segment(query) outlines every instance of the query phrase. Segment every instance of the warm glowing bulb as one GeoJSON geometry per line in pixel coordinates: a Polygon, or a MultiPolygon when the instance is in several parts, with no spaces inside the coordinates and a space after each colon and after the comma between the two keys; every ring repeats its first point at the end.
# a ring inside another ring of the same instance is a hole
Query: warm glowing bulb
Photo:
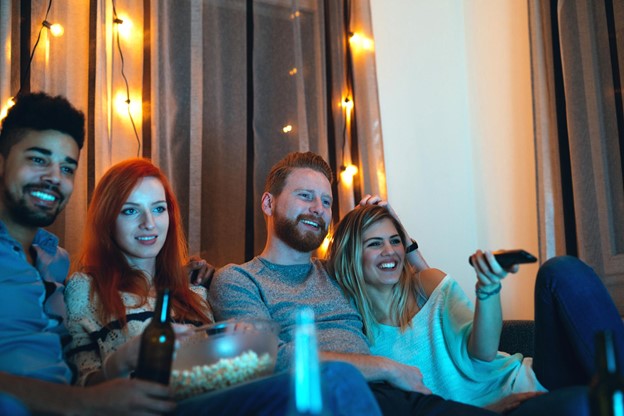
{"type": "Polygon", "coordinates": [[[56,37],[59,37],[63,35],[64,34],[64,30],[63,26],[57,23],[53,24],[52,24],[49,29],[51,34],[56,37]]]}
{"type": "Polygon", "coordinates": [[[332,237],[330,233],[328,233],[321,245],[317,250],[317,256],[320,258],[324,258],[326,253],[327,253],[328,247],[332,239],[332,237]]]}
{"type": "Polygon", "coordinates": [[[349,185],[353,183],[353,177],[358,173],[358,169],[355,165],[351,164],[342,167],[342,172],[340,173],[341,181],[349,185]]]}
{"type": "Polygon", "coordinates": [[[289,75],[291,75],[291,76],[296,74],[297,72],[297,68],[293,68],[289,71],[289,75]]]}
{"type": "Polygon", "coordinates": [[[300,17],[300,13],[301,12],[297,11],[295,12],[289,16],[291,17],[289,18],[294,19],[300,17]]]}
{"type": "Polygon", "coordinates": [[[127,117],[129,111],[134,117],[138,117],[141,112],[141,104],[140,100],[133,100],[129,99],[125,91],[118,91],[115,97],[115,108],[118,115],[123,117],[127,117]]]}
{"type": "Polygon", "coordinates": [[[348,97],[343,100],[342,105],[347,111],[351,111],[353,108],[353,101],[348,97]]]}
{"type": "Polygon", "coordinates": [[[374,50],[374,42],[372,39],[358,33],[354,33],[349,39],[350,45],[356,49],[366,51],[370,51],[374,50]]]}
{"type": "Polygon", "coordinates": [[[15,105],[15,101],[14,101],[13,97],[10,97],[0,111],[0,120],[3,120],[6,116],[9,109],[14,105],[15,105]]]}
{"type": "Polygon", "coordinates": [[[288,133],[292,131],[293,128],[292,125],[287,125],[283,127],[282,130],[284,133],[288,133]]]}
{"type": "Polygon", "coordinates": [[[114,21],[116,24],[117,29],[120,36],[125,39],[130,39],[132,35],[132,20],[126,15],[119,15],[114,21]]]}
{"type": "Polygon", "coordinates": [[[352,177],[358,173],[358,169],[355,165],[351,164],[347,166],[346,165],[345,171],[344,173],[352,177]]]}
{"type": "Polygon", "coordinates": [[[58,37],[62,36],[64,32],[64,30],[63,26],[57,23],[52,25],[49,21],[45,20],[42,23],[43,26],[47,28],[53,36],[58,37]]]}

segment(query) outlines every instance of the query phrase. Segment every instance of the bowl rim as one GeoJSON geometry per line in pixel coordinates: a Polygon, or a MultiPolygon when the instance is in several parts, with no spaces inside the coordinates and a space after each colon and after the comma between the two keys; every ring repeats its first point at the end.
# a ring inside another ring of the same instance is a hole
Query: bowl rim
{"type": "Polygon", "coordinates": [[[236,332],[245,332],[251,329],[256,330],[260,330],[259,325],[263,328],[268,328],[273,335],[277,336],[280,331],[281,325],[275,321],[264,318],[234,318],[226,320],[218,321],[213,323],[207,324],[194,328],[194,333],[201,333],[203,332],[210,337],[232,334],[236,332]],[[252,328],[247,328],[244,326],[250,324],[254,327],[252,328]]]}

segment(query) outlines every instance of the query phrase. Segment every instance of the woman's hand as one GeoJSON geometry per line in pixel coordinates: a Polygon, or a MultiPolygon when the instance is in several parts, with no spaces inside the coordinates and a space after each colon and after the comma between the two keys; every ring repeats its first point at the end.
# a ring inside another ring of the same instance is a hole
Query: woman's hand
{"type": "Polygon", "coordinates": [[[140,349],[141,337],[140,335],[132,338],[106,357],[102,364],[102,374],[105,379],[110,379],[127,376],[136,369],[140,349]]]}
{"type": "Polygon", "coordinates": [[[491,251],[483,251],[479,250],[471,256],[470,261],[477,274],[476,295],[477,300],[475,306],[473,326],[468,342],[468,351],[471,357],[484,361],[491,361],[496,357],[502,326],[502,311],[500,295],[501,287],[501,281],[509,273],[498,264],[491,251]]]}
{"type": "Polygon", "coordinates": [[[509,272],[514,273],[518,271],[519,266],[516,264],[507,269],[503,269],[497,261],[491,251],[486,251],[478,250],[470,257],[470,262],[475,270],[476,272],[478,281],[477,286],[487,291],[488,288],[493,288],[499,285],[501,280],[505,278],[509,272]]]}
{"type": "MultiPolygon", "coordinates": [[[[141,340],[141,336],[139,335],[132,338],[106,357],[102,365],[102,372],[105,379],[109,379],[126,376],[136,369],[138,362],[141,340]]],[[[172,324],[176,339],[175,343],[174,352],[179,348],[180,343],[194,334],[194,330],[190,326],[179,324],[172,324]]]]}

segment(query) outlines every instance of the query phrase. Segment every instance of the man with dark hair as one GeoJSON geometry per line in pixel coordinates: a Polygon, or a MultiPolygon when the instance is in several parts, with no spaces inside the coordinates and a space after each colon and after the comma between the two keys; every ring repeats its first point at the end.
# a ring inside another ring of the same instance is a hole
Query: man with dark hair
{"type": "Polygon", "coordinates": [[[332,195],[331,186],[331,169],[320,156],[309,152],[289,154],[274,166],[267,179],[261,205],[267,224],[267,242],[261,254],[243,265],[229,265],[218,271],[209,291],[209,299],[218,320],[247,316],[260,317],[277,321],[281,326],[277,369],[285,369],[291,364],[294,344],[295,311],[304,306],[312,308],[315,314],[319,347],[323,359],[349,362],[359,368],[367,380],[384,414],[400,415],[427,414],[446,415],[493,415],[490,411],[446,400],[431,394],[424,384],[420,370],[371,354],[362,331],[362,322],[357,311],[342,293],[336,281],[329,277],[322,262],[311,258],[312,252],[318,248],[327,234],[331,216],[332,195]]]}
{"type": "Polygon", "coordinates": [[[3,121],[0,136],[0,298],[0,391],[18,398],[31,411],[37,413],[68,413],[77,414],[102,413],[129,414],[146,411],[160,413],[171,411],[176,405],[168,399],[168,387],[143,381],[118,379],[95,387],[83,388],[69,386],[73,374],[63,359],[61,337],[65,332],[63,322],[65,311],[62,292],[69,265],[68,253],[58,246],[58,238],[41,228],[52,224],[66,205],[73,191],[74,177],[84,139],[84,115],[62,97],[52,97],[43,93],[21,95],[3,121]]]}
{"type": "Polygon", "coordinates": [[[84,125],[85,121],[83,113],[73,107],[69,101],[61,96],[52,97],[44,93],[40,92],[21,96],[2,121],[2,129],[0,133],[0,153],[6,157],[8,152],[13,144],[20,139],[20,135],[23,129],[39,131],[54,130],[70,136],[76,143],[79,149],[82,149],[84,143],[85,129],[84,125]]]}

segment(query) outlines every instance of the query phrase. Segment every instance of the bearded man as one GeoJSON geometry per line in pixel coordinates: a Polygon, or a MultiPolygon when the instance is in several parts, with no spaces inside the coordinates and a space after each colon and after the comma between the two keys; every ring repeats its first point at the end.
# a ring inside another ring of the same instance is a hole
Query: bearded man
{"type": "MultiPolygon", "coordinates": [[[[322,261],[311,257],[314,251],[319,247],[326,236],[332,216],[332,170],[322,157],[311,152],[299,153],[289,154],[274,165],[267,178],[261,204],[267,226],[267,241],[261,254],[245,264],[226,266],[217,272],[209,289],[209,300],[217,320],[248,317],[263,318],[278,322],[281,326],[279,340],[277,370],[285,370],[291,365],[294,347],[295,312],[304,307],[314,310],[319,350],[322,360],[347,362],[355,365],[369,382],[370,387],[383,413],[389,415],[494,415],[491,411],[446,400],[430,393],[418,368],[401,364],[387,358],[371,355],[366,339],[362,331],[362,321],[357,311],[346,298],[335,280],[329,276],[322,261]]],[[[344,384],[345,396],[358,400],[344,384]]]]}

